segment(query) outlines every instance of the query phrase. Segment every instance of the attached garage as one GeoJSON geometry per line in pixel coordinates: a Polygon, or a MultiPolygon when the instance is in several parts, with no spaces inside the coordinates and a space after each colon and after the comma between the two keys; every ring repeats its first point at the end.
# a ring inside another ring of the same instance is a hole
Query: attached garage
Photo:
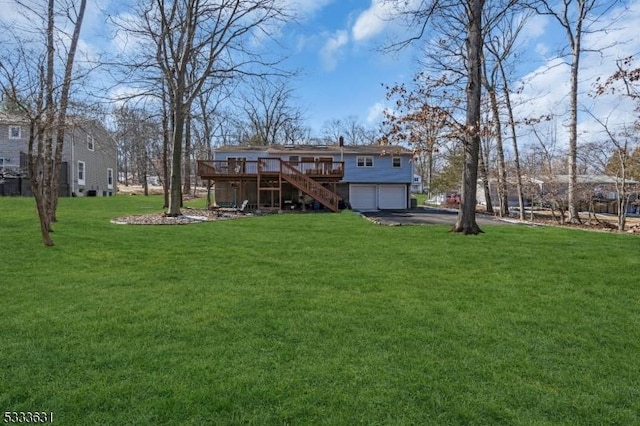
{"type": "Polygon", "coordinates": [[[353,184],[350,187],[350,193],[349,198],[351,205],[354,210],[400,209],[407,209],[407,185],[399,185],[353,184]]]}
{"type": "Polygon", "coordinates": [[[357,210],[377,210],[377,185],[350,185],[349,192],[349,199],[352,209],[357,210]]]}
{"type": "Polygon", "coordinates": [[[378,209],[407,209],[407,189],[406,185],[378,185],[378,209]]]}

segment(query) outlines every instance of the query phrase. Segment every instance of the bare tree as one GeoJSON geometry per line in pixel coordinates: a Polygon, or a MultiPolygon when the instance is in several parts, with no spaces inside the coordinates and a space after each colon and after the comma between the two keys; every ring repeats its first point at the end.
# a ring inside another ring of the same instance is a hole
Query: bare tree
{"type": "Polygon", "coordinates": [[[490,173],[489,167],[493,142],[493,138],[491,132],[485,132],[482,138],[479,155],[479,173],[484,191],[485,198],[486,212],[492,214],[494,213],[493,204],[491,196],[490,173]]]}
{"type": "Polygon", "coordinates": [[[284,79],[271,80],[260,78],[249,86],[248,94],[243,95],[243,108],[250,127],[253,133],[252,141],[259,145],[271,145],[286,142],[288,130],[299,127],[302,115],[301,110],[293,105],[293,90],[284,79]]]}
{"type": "Polygon", "coordinates": [[[606,136],[604,141],[593,143],[585,149],[591,164],[601,173],[607,173],[615,178],[616,209],[617,217],[617,227],[618,231],[624,231],[626,224],[627,210],[632,190],[636,185],[630,185],[630,174],[634,161],[633,154],[640,146],[637,129],[632,126],[631,130],[625,126],[617,131],[609,124],[608,118],[603,120],[588,111],[591,116],[602,128],[606,136]]]}
{"type": "Polygon", "coordinates": [[[113,115],[115,126],[113,130],[113,136],[118,145],[120,169],[127,185],[131,176],[133,182],[143,186],[144,195],[148,195],[148,178],[156,172],[154,164],[158,164],[159,156],[156,147],[162,143],[162,131],[157,114],[140,107],[136,108],[125,105],[121,105],[114,110],[113,115]]]}
{"type": "Polygon", "coordinates": [[[490,4],[491,11],[484,20],[485,4],[484,0],[451,1],[432,1],[415,2],[386,2],[398,6],[401,15],[407,19],[406,23],[408,27],[418,29],[414,35],[390,47],[401,48],[414,41],[425,37],[429,26],[448,36],[434,37],[430,33],[431,39],[436,41],[433,46],[435,54],[430,59],[440,71],[448,70],[450,74],[455,75],[458,84],[464,85],[466,97],[465,101],[464,124],[459,128],[460,136],[464,142],[465,156],[461,205],[457,221],[451,231],[466,234],[477,234],[482,232],[477,224],[475,216],[479,153],[482,128],[481,117],[481,101],[482,83],[481,74],[483,35],[515,2],[507,0],[490,4]]]}
{"type": "Polygon", "coordinates": [[[283,4],[275,0],[221,0],[214,2],[202,0],[155,0],[137,7],[137,18],[119,23],[126,32],[143,41],[140,53],[153,52],[153,56],[146,55],[145,69],[159,70],[155,77],[164,83],[169,103],[171,150],[171,170],[168,209],[166,214],[172,216],[180,215],[182,196],[183,155],[185,139],[185,126],[193,103],[210,79],[222,80],[245,75],[264,75],[266,69],[275,69],[279,59],[269,60],[267,55],[260,52],[256,39],[270,37],[276,26],[290,19],[283,4]]]}
{"type": "Polygon", "coordinates": [[[510,134],[514,153],[515,178],[519,205],[520,218],[524,220],[524,203],[522,191],[522,183],[516,127],[511,99],[511,91],[510,84],[506,69],[509,61],[515,59],[516,55],[515,49],[518,37],[528,20],[530,14],[524,13],[518,9],[514,8],[505,12],[502,18],[496,22],[494,26],[490,28],[485,36],[484,80],[489,96],[495,131],[498,165],[500,209],[501,217],[506,214],[508,207],[508,193],[507,170],[504,153],[502,118],[502,114],[506,115],[506,123],[510,132],[505,134],[510,134]],[[498,100],[502,92],[502,100],[498,100]]]}
{"type": "Polygon", "coordinates": [[[376,132],[372,129],[368,128],[360,122],[357,116],[348,116],[340,119],[336,118],[326,121],[321,129],[322,137],[326,142],[334,143],[342,137],[346,145],[369,145],[375,143],[377,136],[376,132]]]}
{"type": "Polygon", "coordinates": [[[595,27],[600,22],[600,18],[620,3],[619,0],[566,0],[559,2],[548,0],[535,0],[530,4],[538,14],[552,17],[564,31],[567,37],[569,50],[570,82],[569,105],[569,140],[568,161],[569,173],[568,202],[569,222],[579,223],[578,206],[577,182],[578,168],[577,164],[578,154],[578,119],[579,75],[582,55],[587,49],[583,44],[583,36],[601,30],[595,27]]]}
{"type": "Polygon", "coordinates": [[[334,118],[329,120],[325,121],[321,129],[322,137],[325,141],[335,141],[339,139],[343,134],[344,128],[342,120],[337,118],[334,118]]]}
{"type": "Polygon", "coordinates": [[[286,144],[308,144],[311,140],[311,128],[304,124],[305,116],[304,111],[300,109],[296,109],[293,119],[286,122],[283,127],[283,137],[286,144]]]}
{"type": "MultiPolygon", "coordinates": [[[[502,122],[498,98],[497,77],[497,67],[489,71],[486,67],[486,61],[484,61],[483,81],[488,93],[490,106],[492,113],[492,122],[494,130],[492,134],[495,143],[497,159],[497,175],[499,208],[499,214],[502,218],[508,215],[508,197],[507,174],[503,144],[503,135],[502,122]]],[[[482,165],[486,168],[486,163],[482,165]]]]}
{"type": "MultiPolygon", "coordinates": [[[[563,225],[566,221],[566,213],[568,208],[567,185],[559,180],[559,175],[566,174],[567,163],[560,159],[567,154],[559,148],[558,136],[555,122],[548,122],[548,120],[528,120],[532,136],[537,142],[529,156],[529,184],[529,195],[536,195],[530,191],[534,187],[541,204],[549,206],[553,217],[563,225]],[[558,211],[559,217],[555,216],[558,211]]],[[[533,198],[531,215],[533,216],[533,198]]]]}
{"type": "Polygon", "coordinates": [[[466,134],[464,140],[465,159],[463,169],[461,203],[457,220],[451,231],[474,235],[482,232],[476,222],[476,200],[481,124],[481,93],[482,89],[481,64],[481,53],[483,44],[482,35],[482,19],[484,0],[469,0],[467,11],[468,22],[467,33],[467,59],[466,64],[468,72],[466,111],[466,134]]]}
{"type": "Polygon", "coordinates": [[[363,124],[360,121],[357,116],[349,116],[342,120],[343,128],[342,136],[344,137],[345,143],[353,145],[368,145],[374,143],[375,139],[375,132],[368,128],[363,124]]]}
{"type": "MultiPolygon", "coordinates": [[[[596,96],[602,96],[609,93],[627,98],[636,103],[635,111],[640,113],[640,67],[634,67],[634,57],[628,57],[617,61],[616,60],[617,70],[602,83],[596,82],[596,96]],[[616,90],[619,86],[622,90],[616,90]]],[[[637,146],[630,155],[630,161],[628,169],[630,178],[640,181],[640,146],[637,146]]],[[[637,119],[634,124],[635,128],[635,135],[640,129],[640,119],[637,119]]]]}
{"type": "Polygon", "coordinates": [[[4,43],[0,59],[0,86],[11,102],[16,105],[29,124],[28,159],[29,176],[36,202],[43,242],[47,246],[55,245],[50,235],[52,222],[56,222],[56,213],[64,136],[67,125],[67,113],[74,77],[73,72],[76,53],[87,0],[68,1],[58,5],[55,0],[48,0],[46,4],[24,0],[17,2],[29,26],[21,26],[3,22],[5,33],[11,41],[4,43]],[[65,24],[70,24],[72,28],[71,34],[64,33],[64,25],[55,21],[61,15],[65,24]],[[42,22],[42,30],[33,31],[33,22],[42,22]],[[59,64],[56,60],[56,50],[66,53],[57,56],[59,64]]]}

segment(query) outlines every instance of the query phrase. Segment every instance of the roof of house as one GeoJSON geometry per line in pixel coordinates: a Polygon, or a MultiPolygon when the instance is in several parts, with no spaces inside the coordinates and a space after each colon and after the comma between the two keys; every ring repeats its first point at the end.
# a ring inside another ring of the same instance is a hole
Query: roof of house
{"type": "MultiPolygon", "coordinates": [[[[578,185],[579,184],[614,184],[620,180],[614,176],[611,176],[603,174],[594,174],[592,175],[576,175],[578,185]]],[[[564,184],[568,184],[570,180],[570,175],[555,175],[554,177],[557,183],[564,184]]],[[[625,183],[630,184],[639,183],[632,180],[627,179],[625,183]]]]}
{"type": "MultiPolygon", "coordinates": [[[[0,124],[8,125],[12,125],[29,123],[29,118],[24,114],[15,113],[0,111],[0,124]]],[[[99,121],[93,118],[85,117],[76,115],[66,116],[66,122],[68,127],[76,126],[77,127],[81,127],[88,124],[93,124],[104,128],[104,125],[99,121]]]]}
{"type": "Polygon", "coordinates": [[[28,120],[26,120],[25,116],[19,114],[4,112],[5,111],[0,111],[0,124],[11,125],[20,124],[28,122],[28,120]]]}
{"type": "MultiPolygon", "coordinates": [[[[577,175],[577,184],[606,185],[619,183],[621,181],[614,176],[611,176],[603,174],[595,174],[591,175],[577,175]]],[[[528,181],[537,184],[543,184],[547,183],[552,184],[568,185],[570,179],[570,175],[558,175],[535,177],[524,175],[522,177],[523,181],[528,181]]],[[[626,183],[631,185],[640,184],[640,182],[629,179],[626,179],[626,183]]],[[[515,177],[511,177],[507,179],[507,183],[515,185],[516,181],[515,177]]],[[[492,184],[497,183],[498,179],[494,177],[491,177],[487,180],[492,184]]],[[[478,178],[478,183],[482,182],[482,178],[478,178]]]]}
{"type": "Polygon", "coordinates": [[[269,154],[284,154],[288,153],[317,155],[328,154],[345,154],[378,155],[413,155],[412,151],[400,146],[384,145],[345,145],[341,147],[337,144],[325,145],[281,145],[259,146],[223,146],[214,150],[221,153],[228,152],[266,152],[269,154]]]}

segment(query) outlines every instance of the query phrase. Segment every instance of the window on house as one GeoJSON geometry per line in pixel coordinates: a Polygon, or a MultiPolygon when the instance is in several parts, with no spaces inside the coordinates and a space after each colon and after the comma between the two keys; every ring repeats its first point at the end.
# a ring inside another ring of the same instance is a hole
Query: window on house
{"type": "Polygon", "coordinates": [[[21,137],[21,127],[19,126],[10,126],[9,129],[9,139],[20,139],[21,137]]]}
{"type": "Polygon", "coordinates": [[[113,189],[113,170],[112,168],[108,168],[107,171],[107,188],[109,189],[113,189]]]}
{"type": "Polygon", "coordinates": [[[392,157],[392,167],[396,168],[400,168],[401,166],[401,157],[392,157]]]}
{"type": "Polygon", "coordinates": [[[357,159],[357,167],[373,167],[373,156],[358,156],[357,159]]]}
{"type": "Polygon", "coordinates": [[[91,151],[94,151],[95,147],[95,143],[94,139],[91,135],[87,135],[87,149],[91,151]]]}
{"type": "Polygon", "coordinates": [[[86,173],[85,162],[81,161],[78,161],[77,174],[78,185],[85,185],[85,179],[86,173]]]}

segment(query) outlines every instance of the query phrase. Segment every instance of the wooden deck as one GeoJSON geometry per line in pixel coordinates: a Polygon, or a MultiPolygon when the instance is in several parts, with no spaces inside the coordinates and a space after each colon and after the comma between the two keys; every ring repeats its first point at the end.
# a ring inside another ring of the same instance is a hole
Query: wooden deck
{"type": "Polygon", "coordinates": [[[229,183],[242,192],[253,182],[255,188],[255,197],[258,206],[262,208],[262,201],[266,200],[271,208],[280,208],[283,204],[283,189],[285,184],[290,185],[311,197],[332,211],[338,211],[340,198],[335,191],[336,184],[344,177],[344,163],[331,161],[303,161],[291,162],[282,160],[278,158],[261,158],[257,160],[198,160],[197,165],[198,176],[202,179],[220,183],[229,183]],[[333,191],[327,187],[332,186],[333,191]]]}
{"type": "Polygon", "coordinates": [[[272,176],[276,177],[286,172],[292,168],[312,179],[324,182],[339,182],[344,176],[344,162],[323,162],[307,161],[289,162],[275,158],[262,158],[256,161],[216,160],[197,160],[197,166],[198,176],[205,180],[222,181],[226,180],[247,179],[272,176]]]}

